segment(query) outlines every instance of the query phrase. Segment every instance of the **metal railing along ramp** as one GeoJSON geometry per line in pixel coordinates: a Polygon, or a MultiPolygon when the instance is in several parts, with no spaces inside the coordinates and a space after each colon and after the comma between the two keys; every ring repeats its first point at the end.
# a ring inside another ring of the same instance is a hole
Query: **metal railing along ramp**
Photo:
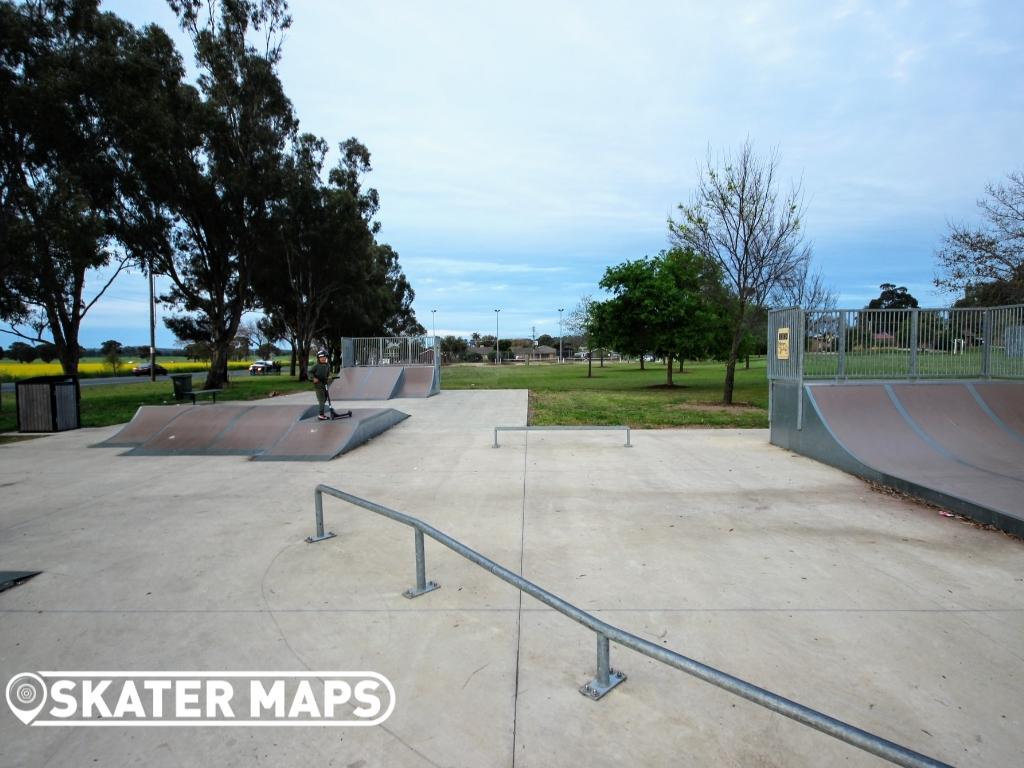
{"type": "Polygon", "coordinates": [[[613,642],[709,683],[900,766],[940,768],[948,765],[795,702],[632,634],[599,619],[538,586],[418,519],[321,483],[315,490],[316,535],[305,539],[311,543],[334,537],[334,532],[324,532],[322,495],[326,494],[413,528],[415,537],[416,585],[402,594],[410,599],[440,588],[438,584],[426,580],[424,542],[425,534],[492,574],[596,633],[597,644],[597,676],[579,691],[596,701],[626,679],[625,675],[612,669],[609,664],[609,644],[613,642]]]}

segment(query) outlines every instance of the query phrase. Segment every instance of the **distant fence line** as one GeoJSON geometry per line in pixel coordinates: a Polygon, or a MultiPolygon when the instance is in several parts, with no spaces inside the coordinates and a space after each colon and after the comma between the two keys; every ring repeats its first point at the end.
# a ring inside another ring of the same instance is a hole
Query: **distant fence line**
{"type": "Polygon", "coordinates": [[[1024,378],[1024,308],[1024,304],[989,308],[803,310],[798,307],[769,312],[768,373],[769,379],[986,378],[1024,378]]]}

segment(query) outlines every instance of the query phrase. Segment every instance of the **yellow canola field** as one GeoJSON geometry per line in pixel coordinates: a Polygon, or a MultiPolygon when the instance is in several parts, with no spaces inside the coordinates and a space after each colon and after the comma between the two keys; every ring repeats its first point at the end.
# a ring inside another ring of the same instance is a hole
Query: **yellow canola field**
{"type": "MultiPolygon", "coordinates": [[[[38,376],[62,375],[62,368],[58,362],[45,363],[41,362],[22,363],[4,360],[0,362],[0,379],[9,381],[38,376]]],[[[206,363],[188,362],[166,362],[158,360],[158,364],[171,373],[178,373],[204,371],[210,366],[206,363]]],[[[110,365],[104,362],[84,362],[79,364],[79,374],[84,377],[113,376],[110,365]]],[[[119,368],[119,375],[130,374],[133,366],[147,361],[141,360],[132,362],[123,362],[119,368]]],[[[229,369],[247,369],[250,364],[248,361],[229,362],[229,369]]]]}

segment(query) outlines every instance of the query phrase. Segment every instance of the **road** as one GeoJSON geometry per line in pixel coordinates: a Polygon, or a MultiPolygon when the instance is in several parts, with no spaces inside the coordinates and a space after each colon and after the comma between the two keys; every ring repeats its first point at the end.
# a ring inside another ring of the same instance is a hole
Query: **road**
{"type": "MultiPolygon", "coordinates": [[[[126,375],[126,376],[91,378],[81,378],[79,384],[83,387],[116,384],[127,384],[149,382],[149,376],[138,376],[126,375]]],[[[5,382],[0,385],[4,393],[15,393],[15,382],[5,382]]],[[[250,375],[247,370],[229,370],[229,377],[246,376],[250,375]]],[[[193,372],[193,380],[205,378],[206,371],[193,372]]],[[[157,376],[157,381],[166,381],[170,386],[170,380],[168,376],[157,376]]]]}

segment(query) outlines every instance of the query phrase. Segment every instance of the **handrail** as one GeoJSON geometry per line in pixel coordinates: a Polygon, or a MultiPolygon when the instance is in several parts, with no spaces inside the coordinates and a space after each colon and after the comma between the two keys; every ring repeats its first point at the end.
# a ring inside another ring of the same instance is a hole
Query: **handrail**
{"type": "Polygon", "coordinates": [[[435,540],[499,578],[595,632],[597,636],[597,677],[580,690],[586,695],[597,700],[626,678],[609,667],[609,640],[614,642],[829,735],[897,765],[913,768],[952,768],[946,764],[807,707],[639,637],[598,619],[466,546],[421,520],[320,483],[315,490],[315,502],[317,535],[306,539],[310,543],[332,537],[334,533],[325,534],[323,524],[323,493],[414,528],[415,534],[417,585],[404,593],[406,597],[415,597],[438,588],[437,583],[425,581],[424,534],[435,540]]]}
{"type": "Polygon", "coordinates": [[[498,448],[498,431],[553,431],[576,430],[604,431],[609,430],[625,430],[626,434],[626,442],[624,447],[631,447],[630,436],[630,427],[625,425],[603,426],[584,425],[562,426],[532,425],[534,426],[498,426],[494,427],[494,439],[493,448],[498,448]]]}

